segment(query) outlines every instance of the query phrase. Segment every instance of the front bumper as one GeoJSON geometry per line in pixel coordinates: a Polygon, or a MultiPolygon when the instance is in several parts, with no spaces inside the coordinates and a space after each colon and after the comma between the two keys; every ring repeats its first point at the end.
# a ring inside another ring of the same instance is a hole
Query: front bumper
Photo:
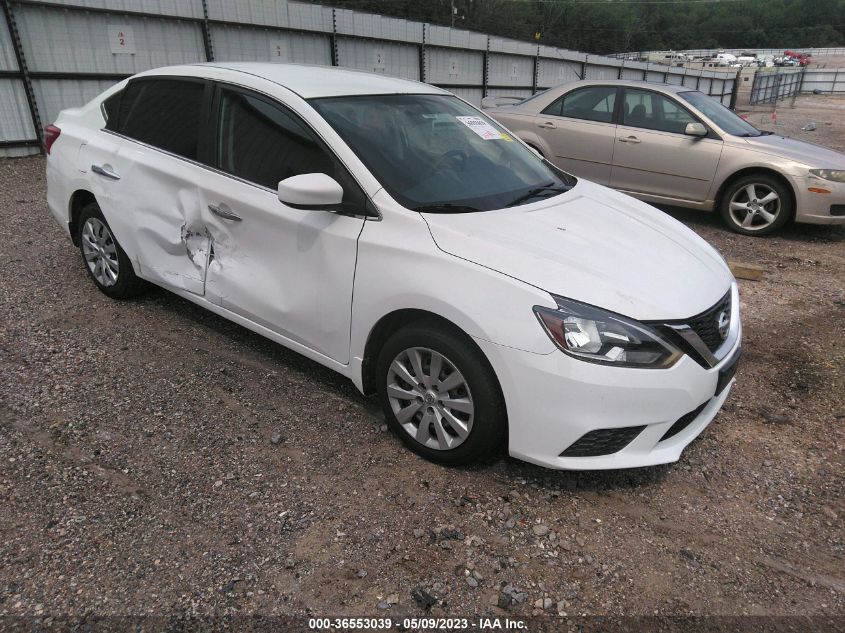
{"type": "Polygon", "coordinates": [[[707,370],[686,355],[670,369],[639,369],[612,367],[585,362],[556,351],[549,354],[536,354],[477,340],[499,377],[506,403],[509,421],[509,455],[552,469],[589,470],[641,467],[678,461],[683,449],[709,425],[725,402],[734,380],[730,374],[722,391],[716,395],[720,371],[729,367],[739,353],[741,336],[737,336],[734,347],[719,364],[707,370]],[[586,434],[601,429],[616,429],[644,426],[632,441],[616,452],[602,455],[571,457],[560,455],[586,434]],[[677,420],[697,410],[697,414],[686,419],[684,428],[662,440],[677,420]]]}
{"type": "Polygon", "coordinates": [[[840,224],[845,224],[845,215],[836,215],[830,210],[835,206],[845,206],[845,184],[814,177],[795,178],[796,202],[796,208],[795,221],[804,223],[833,225],[840,224]],[[809,191],[810,188],[826,190],[831,193],[820,193],[809,191]]]}

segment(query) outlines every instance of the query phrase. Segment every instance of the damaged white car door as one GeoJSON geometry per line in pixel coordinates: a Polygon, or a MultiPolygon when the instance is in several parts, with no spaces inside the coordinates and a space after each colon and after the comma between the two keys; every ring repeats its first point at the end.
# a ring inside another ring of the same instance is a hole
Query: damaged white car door
{"type": "Polygon", "coordinates": [[[114,126],[123,138],[109,164],[110,172],[98,175],[105,179],[119,181],[113,190],[109,217],[130,215],[133,228],[132,253],[145,277],[164,286],[203,295],[209,251],[209,236],[203,221],[198,185],[209,172],[199,164],[201,131],[206,114],[204,110],[205,94],[212,87],[207,81],[194,78],[156,78],[132,81],[125,91],[115,120],[110,117],[107,128],[114,126]]]}
{"type": "Polygon", "coordinates": [[[344,364],[349,360],[350,316],[358,237],[363,227],[366,197],[353,178],[303,120],[279,102],[259,94],[229,85],[218,85],[214,96],[210,124],[214,146],[210,157],[216,172],[202,180],[202,221],[211,239],[205,297],[230,311],[344,364]],[[278,200],[278,182],[295,175],[321,173],[332,177],[344,188],[343,203],[336,208],[295,208],[278,200]]]}

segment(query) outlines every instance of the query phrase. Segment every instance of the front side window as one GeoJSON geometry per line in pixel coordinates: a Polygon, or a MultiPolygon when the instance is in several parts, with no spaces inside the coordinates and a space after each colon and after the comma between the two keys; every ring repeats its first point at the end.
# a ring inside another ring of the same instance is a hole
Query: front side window
{"type": "Polygon", "coordinates": [[[220,99],[215,167],[244,180],[275,190],[280,181],[293,176],[310,173],[323,173],[337,180],[344,190],[343,206],[356,213],[362,212],[366,200],[363,192],[335,156],[330,153],[311,129],[294,114],[271,100],[254,94],[222,88],[220,99]]]}
{"type": "Polygon", "coordinates": [[[679,92],[679,96],[689,103],[707,117],[728,134],[745,137],[753,137],[760,136],[761,132],[751,124],[740,117],[716,99],[708,96],[698,91],[679,92]]]}
{"type": "Polygon", "coordinates": [[[554,102],[544,110],[543,114],[566,117],[598,122],[611,123],[613,119],[617,88],[612,86],[592,86],[574,90],[564,95],[554,102]]]}
{"type": "Polygon", "coordinates": [[[119,104],[107,107],[109,119],[106,128],[144,143],[186,158],[196,160],[198,156],[199,133],[205,84],[203,82],[178,79],[157,79],[133,81],[121,94],[119,104]]]}
{"type": "Polygon", "coordinates": [[[696,118],[678,103],[666,96],[652,91],[636,89],[626,89],[622,115],[622,125],[675,133],[683,134],[688,123],[698,122],[696,118]]]}
{"type": "Polygon", "coordinates": [[[543,160],[513,138],[497,123],[454,96],[435,94],[350,96],[312,99],[310,103],[344,140],[397,202],[410,209],[433,212],[467,212],[497,209],[562,192],[574,184],[574,179],[543,160]]]}

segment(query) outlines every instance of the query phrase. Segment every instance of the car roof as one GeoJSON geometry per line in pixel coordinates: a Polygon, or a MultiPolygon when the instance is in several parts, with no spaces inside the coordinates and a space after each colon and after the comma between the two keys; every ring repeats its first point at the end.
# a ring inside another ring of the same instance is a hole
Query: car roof
{"type": "Polygon", "coordinates": [[[640,80],[608,80],[592,79],[590,80],[577,80],[555,87],[572,86],[602,85],[613,86],[624,86],[640,88],[646,88],[667,93],[676,93],[694,91],[695,87],[640,80]]]}
{"type": "Polygon", "coordinates": [[[322,97],[382,94],[446,94],[446,91],[421,82],[387,76],[373,72],[313,65],[263,62],[229,62],[222,61],[154,69],[140,74],[138,76],[163,75],[183,75],[221,79],[221,71],[238,75],[242,82],[250,83],[263,79],[277,84],[290,90],[305,99],[322,97]]]}

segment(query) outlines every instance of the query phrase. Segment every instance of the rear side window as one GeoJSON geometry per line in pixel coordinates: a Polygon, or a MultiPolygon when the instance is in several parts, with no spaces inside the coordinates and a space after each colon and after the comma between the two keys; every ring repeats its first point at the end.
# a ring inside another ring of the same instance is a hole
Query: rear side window
{"type": "Polygon", "coordinates": [[[575,90],[564,95],[554,102],[544,110],[543,114],[566,117],[598,122],[611,123],[613,119],[617,88],[613,86],[592,86],[575,90]]]}
{"type": "Polygon", "coordinates": [[[132,82],[122,93],[118,105],[106,102],[105,106],[108,117],[106,128],[128,137],[177,155],[196,160],[198,156],[198,143],[204,91],[204,82],[175,79],[156,79],[132,82]]]}

